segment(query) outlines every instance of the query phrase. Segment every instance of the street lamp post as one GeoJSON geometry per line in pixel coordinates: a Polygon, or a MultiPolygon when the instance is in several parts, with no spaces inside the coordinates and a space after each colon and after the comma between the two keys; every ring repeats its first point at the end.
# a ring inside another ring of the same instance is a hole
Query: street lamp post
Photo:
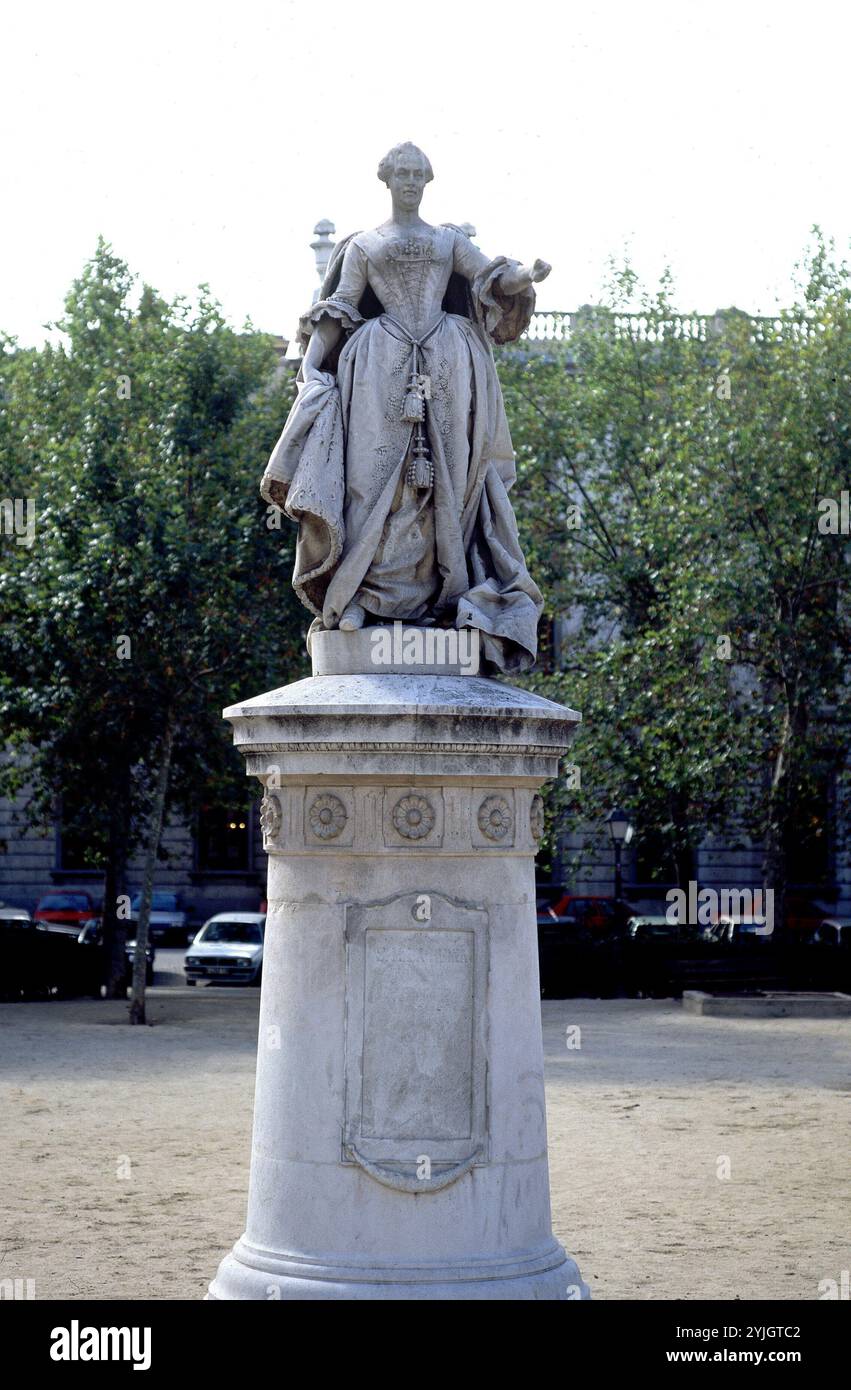
{"type": "Polygon", "coordinates": [[[617,904],[622,898],[623,891],[622,876],[622,852],[625,845],[629,844],[632,838],[634,828],[630,821],[628,814],[619,808],[615,808],[611,811],[606,819],[614,849],[615,863],[614,897],[617,904]]]}

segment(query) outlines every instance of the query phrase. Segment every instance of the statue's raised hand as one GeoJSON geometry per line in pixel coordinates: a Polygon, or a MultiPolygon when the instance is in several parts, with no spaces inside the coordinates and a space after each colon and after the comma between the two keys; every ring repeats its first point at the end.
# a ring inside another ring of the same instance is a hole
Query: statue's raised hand
{"type": "Polygon", "coordinates": [[[501,288],[508,294],[518,294],[531,288],[532,284],[542,280],[548,276],[552,268],[550,264],[540,259],[536,259],[532,265],[520,265],[516,263],[509,265],[501,272],[500,279],[501,288]]]}

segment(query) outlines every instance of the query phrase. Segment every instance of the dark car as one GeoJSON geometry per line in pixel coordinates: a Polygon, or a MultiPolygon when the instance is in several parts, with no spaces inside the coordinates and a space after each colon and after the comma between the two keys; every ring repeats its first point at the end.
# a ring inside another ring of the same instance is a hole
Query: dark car
{"type": "Polygon", "coordinates": [[[715,926],[713,939],[733,945],[755,943],[770,943],[773,935],[773,925],[764,917],[757,917],[751,914],[722,914],[715,926]]]}
{"type": "MultiPolygon", "coordinates": [[[[92,954],[103,952],[103,937],[100,923],[92,922],[82,929],[77,938],[78,945],[88,949],[92,954]]],[[[132,983],[136,946],[136,939],[125,942],[125,962],[124,987],[129,988],[132,983]]],[[[152,984],[155,958],[155,949],[149,942],[146,949],[146,984],[152,984]]],[[[105,972],[105,961],[102,968],[105,972]]]]}
{"type": "Polygon", "coordinates": [[[642,942],[655,941],[677,942],[696,938],[697,934],[694,929],[671,921],[666,914],[645,913],[632,915],[627,924],[627,935],[630,940],[642,942]]]}
{"type": "Polygon", "coordinates": [[[0,998],[9,1000],[69,998],[82,995],[100,996],[105,977],[105,964],[97,922],[69,930],[59,926],[3,920],[0,924],[0,998]]]}
{"type": "Polygon", "coordinates": [[[538,951],[541,994],[550,997],[573,997],[580,995],[595,997],[610,997],[619,991],[619,943],[623,934],[627,905],[612,898],[562,893],[551,903],[539,901],[537,912],[538,951]]]}
{"type": "Polygon", "coordinates": [[[61,890],[46,894],[38,901],[34,915],[35,924],[43,929],[63,931],[71,935],[77,935],[83,926],[94,920],[98,915],[91,897],[87,892],[76,890],[61,890]]]}
{"type": "Polygon", "coordinates": [[[813,940],[814,944],[851,950],[851,918],[830,917],[822,920],[813,934],[813,940]]]}
{"type": "Polygon", "coordinates": [[[803,940],[807,935],[811,936],[825,919],[836,920],[832,915],[832,908],[824,901],[801,891],[791,891],[786,895],[785,910],[785,929],[790,938],[803,940]]]}
{"type": "Polygon", "coordinates": [[[844,993],[851,992],[851,919],[833,916],[823,919],[797,953],[796,963],[799,968],[797,987],[840,991],[844,993]]]}
{"type": "Polygon", "coordinates": [[[546,925],[547,921],[570,922],[596,936],[605,936],[622,930],[632,909],[625,903],[607,897],[566,893],[561,894],[548,905],[538,905],[538,926],[546,925]]]}

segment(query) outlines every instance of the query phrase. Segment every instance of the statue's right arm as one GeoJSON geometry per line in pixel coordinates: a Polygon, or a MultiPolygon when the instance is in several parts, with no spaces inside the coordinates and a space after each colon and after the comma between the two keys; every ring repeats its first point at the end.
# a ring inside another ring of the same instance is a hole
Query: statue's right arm
{"type": "Polygon", "coordinates": [[[319,301],[307,317],[314,325],[303,360],[302,373],[305,381],[316,379],[324,360],[336,345],[345,331],[351,332],[363,321],[358,306],[367,284],[367,258],[356,238],[352,236],[345,250],[339,280],[334,291],[327,300],[319,301]]]}
{"type": "Polygon", "coordinates": [[[321,379],[320,373],[323,362],[329,353],[336,345],[342,334],[342,325],[338,320],[326,316],[321,319],[312,332],[302,363],[302,373],[304,380],[321,379]]]}

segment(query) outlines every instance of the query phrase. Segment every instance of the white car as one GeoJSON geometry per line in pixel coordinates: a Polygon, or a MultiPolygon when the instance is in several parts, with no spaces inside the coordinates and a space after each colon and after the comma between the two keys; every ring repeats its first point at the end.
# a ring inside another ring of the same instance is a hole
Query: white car
{"type": "Polygon", "coordinates": [[[210,982],[231,981],[255,985],[261,983],[265,913],[226,912],[215,915],[204,924],[188,948],[184,966],[187,985],[194,986],[200,979],[210,982]]]}

